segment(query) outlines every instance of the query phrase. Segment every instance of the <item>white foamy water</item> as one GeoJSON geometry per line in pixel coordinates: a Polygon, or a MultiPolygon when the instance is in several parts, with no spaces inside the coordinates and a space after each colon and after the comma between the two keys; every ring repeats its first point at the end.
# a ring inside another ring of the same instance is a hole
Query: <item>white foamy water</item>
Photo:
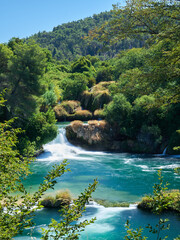
{"type": "Polygon", "coordinates": [[[77,147],[69,143],[66,137],[65,130],[64,128],[60,128],[59,131],[58,136],[53,141],[48,144],[47,143],[44,147],[45,154],[42,154],[39,158],[38,156],[38,161],[58,161],[62,159],[68,159],[83,160],[93,160],[94,156],[94,154],[97,156],[101,156],[108,155],[108,153],[101,152],[99,151],[95,152],[93,151],[89,151],[85,150],[80,147],[77,147]]]}

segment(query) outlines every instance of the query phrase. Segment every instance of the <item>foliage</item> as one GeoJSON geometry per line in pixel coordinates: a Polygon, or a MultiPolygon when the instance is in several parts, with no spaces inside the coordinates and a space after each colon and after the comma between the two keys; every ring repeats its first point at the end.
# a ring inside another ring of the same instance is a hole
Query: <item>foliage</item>
{"type": "Polygon", "coordinates": [[[48,230],[44,229],[43,230],[43,234],[42,239],[46,240],[48,240],[50,236],[52,239],[61,239],[59,238],[66,239],[77,239],[80,234],[79,232],[84,230],[85,226],[86,226],[95,221],[95,218],[91,219],[90,221],[86,220],[82,221],[83,222],[78,222],[77,221],[82,215],[82,214],[85,210],[85,206],[91,196],[91,193],[95,190],[97,182],[96,179],[92,185],[91,185],[86,189],[84,191],[78,198],[78,199],[73,201],[74,204],[70,206],[66,206],[64,209],[63,214],[63,219],[59,222],[55,221],[57,220],[52,220],[48,227],[48,230]],[[54,232],[56,233],[54,236],[54,232]],[[74,225],[75,220],[76,222],[74,225]]]}
{"type": "Polygon", "coordinates": [[[85,90],[87,85],[87,81],[84,75],[76,73],[71,75],[69,76],[71,77],[63,79],[60,83],[60,87],[62,88],[63,92],[63,99],[66,100],[78,100],[80,97],[81,93],[85,90]]]}
{"type": "Polygon", "coordinates": [[[33,42],[26,44],[16,44],[14,48],[13,55],[10,59],[8,63],[8,70],[6,74],[8,81],[7,83],[5,77],[3,83],[5,88],[8,83],[7,100],[6,105],[10,110],[12,116],[18,116],[24,118],[28,115],[28,110],[30,115],[35,108],[36,104],[34,97],[41,93],[43,88],[41,83],[40,78],[44,72],[46,64],[46,56],[43,50],[37,45],[33,42]],[[16,101],[13,100],[16,98],[16,101]]]}
{"type": "Polygon", "coordinates": [[[91,33],[93,37],[97,37],[101,40],[107,41],[111,38],[111,41],[117,41],[117,39],[123,39],[128,37],[133,38],[139,38],[142,36],[151,36],[151,41],[160,40],[167,38],[173,39],[178,38],[179,20],[178,15],[179,17],[179,2],[176,0],[157,0],[159,1],[143,0],[140,1],[136,0],[130,0],[126,1],[126,5],[122,7],[119,5],[115,5],[113,12],[114,14],[112,19],[108,22],[107,22],[98,29],[91,33]]]}
{"type": "Polygon", "coordinates": [[[104,82],[105,81],[113,81],[113,72],[112,67],[102,67],[98,69],[96,79],[96,83],[98,83],[102,81],[104,82]]]}
{"type": "Polygon", "coordinates": [[[126,97],[122,94],[117,94],[113,97],[113,101],[108,104],[104,109],[105,119],[112,124],[113,123],[118,123],[119,126],[126,126],[129,119],[130,119],[131,111],[132,113],[132,108],[131,104],[127,101],[126,97]]]}
{"type": "Polygon", "coordinates": [[[75,101],[71,100],[72,101],[64,101],[60,103],[62,104],[60,104],[67,112],[67,113],[71,114],[75,113],[76,110],[80,110],[81,109],[80,104],[80,102],[79,101],[75,101]]]}
{"type": "Polygon", "coordinates": [[[96,109],[93,114],[95,119],[104,119],[104,111],[101,109],[96,109]]]}
{"type": "Polygon", "coordinates": [[[148,237],[143,237],[142,234],[143,229],[141,227],[137,228],[134,230],[130,228],[130,224],[129,221],[127,221],[125,226],[127,230],[127,235],[123,238],[126,240],[146,240],[147,238],[148,237]]]}
{"type": "MultiPolygon", "coordinates": [[[[55,165],[52,169],[46,176],[43,182],[39,185],[39,189],[31,195],[27,192],[23,185],[22,180],[30,173],[29,168],[29,163],[34,159],[23,157],[19,152],[16,146],[18,142],[17,134],[21,133],[21,130],[12,128],[13,120],[8,121],[0,124],[0,159],[1,157],[0,165],[0,216],[0,239],[9,240],[13,237],[22,232],[24,229],[33,225],[32,220],[33,213],[43,206],[39,205],[35,208],[36,203],[40,202],[43,195],[48,189],[53,188],[56,183],[56,178],[61,176],[65,172],[69,170],[66,169],[67,163],[65,160],[59,165],[55,165]],[[20,194],[21,201],[18,200],[20,194]]],[[[79,235],[79,231],[84,229],[84,227],[95,220],[86,221],[70,226],[70,222],[74,222],[74,220],[78,220],[82,213],[85,209],[85,205],[89,198],[96,187],[97,181],[93,181],[95,182],[87,188],[74,203],[73,205],[68,207],[68,209],[64,210],[64,220],[60,223],[56,223],[55,229],[56,229],[56,239],[58,239],[59,235],[73,239],[79,235]]],[[[52,231],[52,227],[54,226],[55,220],[52,220],[49,231],[45,229],[43,239],[48,239],[47,237],[48,233],[52,231]]],[[[2,98],[1,102],[3,102],[2,98]]]]}
{"type": "MultiPolygon", "coordinates": [[[[60,60],[68,59],[70,60],[74,60],[80,56],[99,56],[105,59],[109,57],[114,57],[119,51],[123,49],[127,49],[132,47],[141,47],[145,41],[139,41],[139,39],[133,40],[128,39],[120,41],[113,46],[112,48],[106,49],[102,52],[103,44],[95,39],[92,41],[88,41],[84,39],[88,34],[93,29],[99,26],[112,19],[112,12],[104,12],[99,14],[95,14],[91,17],[90,17],[76,21],[71,22],[54,27],[53,31],[49,32],[40,32],[30,37],[32,39],[39,43],[42,48],[47,48],[51,51],[53,58],[60,60]]],[[[95,58],[91,58],[92,64],[97,60],[95,58]]]]}
{"type": "Polygon", "coordinates": [[[37,149],[41,147],[42,145],[47,143],[55,138],[57,134],[57,128],[55,125],[56,121],[54,112],[52,111],[54,110],[49,109],[46,113],[43,112],[39,112],[33,115],[29,120],[27,124],[26,133],[30,140],[31,141],[36,143],[36,147],[37,149]]]}
{"type": "Polygon", "coordinates": [[[22,179],[26,177],[29,173],[29,164],[32,159],[30,158],[26,158],[19,154],[19,152],[16,147],[18,140],[17,135],[22,131],[19,129],[14,129],[11,127],[13,120],[3,123],[1,123],[0,128],[0,148],[1,152],[0,183],[0,226],[1,224],[0,233],[0,239],[10,239],[18,233],[22,232],[24,228],[32,225],[31,220],[32,215],[36,208],[32,208],[46,190],[53,187],[55,183],[54,179],[58,176],[60,176],[64,173],[66,165],[67,165],[65,161],[62,165],[54,167],[54,169],[46,176],[46,180],[39,186],[39,190],[30,196],[25,189],[22,183],[22,179]],[[16,195],[12,194],[17,192],[21,193],[21,197],[22,199],[21,204],[18,203],[18,199],[16,195]]]}
{"type": "MultiPolygon", "coordinates": [[[[167,208],[167,210],[171,210],[175,211],[180,212],[180,206],[179,204],[180,194],[179,190],[167,190],[169,191],[164,191],[163,194],[164,202],[165,200],[168,205],[167,208]]],[[[143,209],[152,210],[155,199],[150,196],[146,195],[148,196],[143,197],[141,202],[138,205],[138,207],[143,209]]]]}
{"type": "MultiPolygon", "coordinates": [[[[167,189],[168,183],[164,183],[163,180],[162,171],[158,169],[158,175],[159,183],[154,184],[153,189],[153,195],[151,196],[147,196],[139,205],[144,204],[143,208],[146,207],[150,208],[153,212],[155,214],[160,215],[163,211],[168,209],[169,208],[171,209],[174,204],[174,202],[179,209],[179,191],[177,192],[172,191],[171,193],[167,192],[166,192],[168,188],[167,189]]],[[[159,220],[155,227],[153,227],[149,223],[147,227],[152,234],[156,234],[156,238],[157,240],[161,240],[161,231],[169,229],[170,225],[166,223],[170,220],[166,219],[161,219],[159,216],[159,220]]],[[[142,234],[142,229],[141,227],[135,230],[131,229],[130,228],[129,221],[127,221],[127,227],[126,225],[127,230],[127,234],[124,239],[138,239],[136,240],[143,239],[147,239],[147,237],[143,237],[142,234]]],[[[168,236],[166,236],[163,240],[168,238],[168,236]]]]}
{"type": "Polygon", "coordinates": [[[82,57],[80,58],[72,64],[71,70],[72,68],[72,73],[77,72],[81,73],[90,71],[91,63],[89,60],[84,57],[82,57]]]}
{"type": "Polygon", "coordinates": [[[173,133],[169,142],[168,148],[167,149],[167,153],[169,154],[173,154],[178,155],[180,152],[180,150],[178,146],[180,145],[180,130],[175,130],[177,131],[173,133]]]}

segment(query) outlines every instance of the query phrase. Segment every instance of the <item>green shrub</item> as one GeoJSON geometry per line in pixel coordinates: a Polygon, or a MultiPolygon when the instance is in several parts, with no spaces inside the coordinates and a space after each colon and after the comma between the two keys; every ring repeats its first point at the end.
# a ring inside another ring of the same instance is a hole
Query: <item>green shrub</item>
{"type": "Polygon", "coordinates": [[[141,128],[140,133],[138,136],[138,139],[139,141],[152,146],[156,147],[161,143],[162,139],[161,132],[160,128],[156,125],[148,126],[144,124],[141,128]]]}
{"type": "MultiPolygon", "coordinates": [[[[169,190],[162,193],[162,198],[166,199],[165,200],[164,204],[168,204],[168,206],[167,210],[175,211],[180,212],[180,192],[177,188],[177,190],[169,190]]],[[[154,202],[156,199],[151,196],[150,196],[146,195],[148,196],[143,197],[141,202],[138,204],[138,208],[144,209],[147,210],[152,210],[154,202]]]]}
{"type": "Polygon", "coordinates": [[[106,105],[104,110],[105,118],[108,122],[112,124],[116,123],[120,126],[124,126],[128,125],[127,123],[129,122],[132,111],[132,107],[130,103],[127,101],[126,97],[122,94],[116,94],[113,98],[112,102],[110,102],[107,106],[106,105]]]}
{"type": "Polygon", "coordinates": [[[31,142],[35,142],[36,144],[37,149],[38,149],[43,145],[53,140],[57,135],[57,126],[54,124],[56,123],[55,114],[52,109],[49,109],[46,113],[42,112],[39,112],[33,115],[34,116],[30,118],[26,127],[26,134],[30,140],[31,142]]]}
{"type": "Polygon", "coordinates": [[[113,76],[113,71],[112,67],[101,67],[97,72],[96,82],[98,83],[102,81],[112,81],[114,77],[113,76]]]}
{"type": "Polygon", "coordinates": [[[64,79],[60,81],[60,87],[63,91],[62,92],[64,101],[65,100],[79,100],[82,93],[82,92],[86,90],[87,84],[88,83],[86,78],[84,74],[76,73],[69,75],[69,77],[64,79]]]}

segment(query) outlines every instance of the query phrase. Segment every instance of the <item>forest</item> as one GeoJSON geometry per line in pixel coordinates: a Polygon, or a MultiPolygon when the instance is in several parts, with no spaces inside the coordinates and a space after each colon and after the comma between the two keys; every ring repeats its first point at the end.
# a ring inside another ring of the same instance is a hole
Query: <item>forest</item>
{"type": "MultiPolygon", "coordinates": [[[[113,139],[120,142],[124,140],[123,151],[138,153],[162,153],[165,148],[168,155],[180,155],[180,77],[179,6],[179,1],[128,1],[126,7],[122,8],[117,6],[110,12],[105,12],[98,15],[55,27],[52,32],[40,32],[26,39],[13,38],[6,44],[0,44],[0,88],[1,98],[0,105],[1,139],[0,144],[2,163],[1,161],[0,194],[0,212],[3,208],[1,200],[7,198],[6,203],[15,204],[16,200],[9,196],[9,192],[20,191],[26,195],[21,183],[20,178],[28,173],[28,167],[30,159],[39,154],[43,149],[43,145],[53,140],[58,134],[56,122],[80,120],[80,121],[99,120],[105,120],[110,126],[112,133],[113,139]],[[19,172],[10,185],[14,168],[19,168],[19,172]],[[9,162],[8,157],[10,153],[17,161],[9,162]],[[136,143],[130,148],[127,142],[136,143]],[[5,141],[10,147],[4,148],[5,141]],[[11,172],[8,178],[7,171],[11,172]],[[19,182],[17,187],[15,181],[19,182]]],[[[33,203],[41,197],[34,194],[31,205],[29,202],[27,215],[21,215],[16,222],[18,231],[11,229],[11,233],[4,230],[4,234],[9,234],[10,238],[2,239],[10,239],[26,226],[30,223],[28,222],[20,224],[19,219],[28,216],[33,203]]],[[[44,185],[44,189],[40,189],[40,193],[53,186],[55,177],[65,171],[64,167],[55,171],[53,176],[46,179],[52,184],[44,185]]],[[[0,219],[1,224],[7,216],[3,215],[0,219]]],[[[14,220],[9,214],[9,218],[12,224],[14,220]]],[[[95,184],[92,189],[88,191],[94,191],[95,184]]]]}

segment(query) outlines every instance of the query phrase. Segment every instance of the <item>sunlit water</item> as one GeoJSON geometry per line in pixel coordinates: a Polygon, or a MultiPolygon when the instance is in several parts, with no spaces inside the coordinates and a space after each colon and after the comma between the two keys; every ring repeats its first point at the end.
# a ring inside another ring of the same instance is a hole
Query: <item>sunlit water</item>
{"type": "MultiPolygon", "coordinates": [[[[180,159],[172,157],[129,154],[111,153],[87,151],[70,144],[65,137],[65,130],[63,124],[59,126],[59,134],[55,140],[44,146],[45,152],[38,157],[38,160],[33,163],[31,167],[33,174],[26,179],[25,184],[29,192],[34,192],[37,188],[39,184],[54,164],[58,164],[64,159],[68,159],[69,165],[71,172],[64,174],[61,178],[57,179],[55,190],[64,189],[69,189],[74,198],[84,190],[96,177],[99,182],[97,190],[93,195],[93,199],[105,199],[111,201],[118,201],[134,203],[140,200],[143,195],[152,193],[152,186],[157,180],[157,169],[163,169],[164,180],[170,183],[169,189],[177,189],[180,185],[180,177],[172,170],[180,165],[180,159]]],[[[134,228],[140,225],[144,228],[145,234],[150,239],[156,239],[153,235],[148,233],[148,230],[144,227],[149,223],[156,225],[158,220],[158,216],[139,210],[133,204],[128,208],[106,208],[95,203],[88,206],[83,218],[88,219],[96,216],[97,219],[95,223],[87,227],[85,231],[81,235],[80,239],[99,240],[104,239],[111,240],[122,239],[125,234],[125,229],[124,224],[128,218],[134,228]]],[[[22,236],[19,236],[14,239],[31,239],[31,236],[35,237],[40,240],[41,232],[41,227],[46,227],[51,218],[59,220],[59,214],[57,210],[48,209],[44,209],[37,212],[35,218],[36,226],[25,231],[22,236]]],[[[168,214],[164,216],[170,218],[171,227],[168,233],[170,240],[180,234],[180,218],[174,214],[168,214]]]]}

